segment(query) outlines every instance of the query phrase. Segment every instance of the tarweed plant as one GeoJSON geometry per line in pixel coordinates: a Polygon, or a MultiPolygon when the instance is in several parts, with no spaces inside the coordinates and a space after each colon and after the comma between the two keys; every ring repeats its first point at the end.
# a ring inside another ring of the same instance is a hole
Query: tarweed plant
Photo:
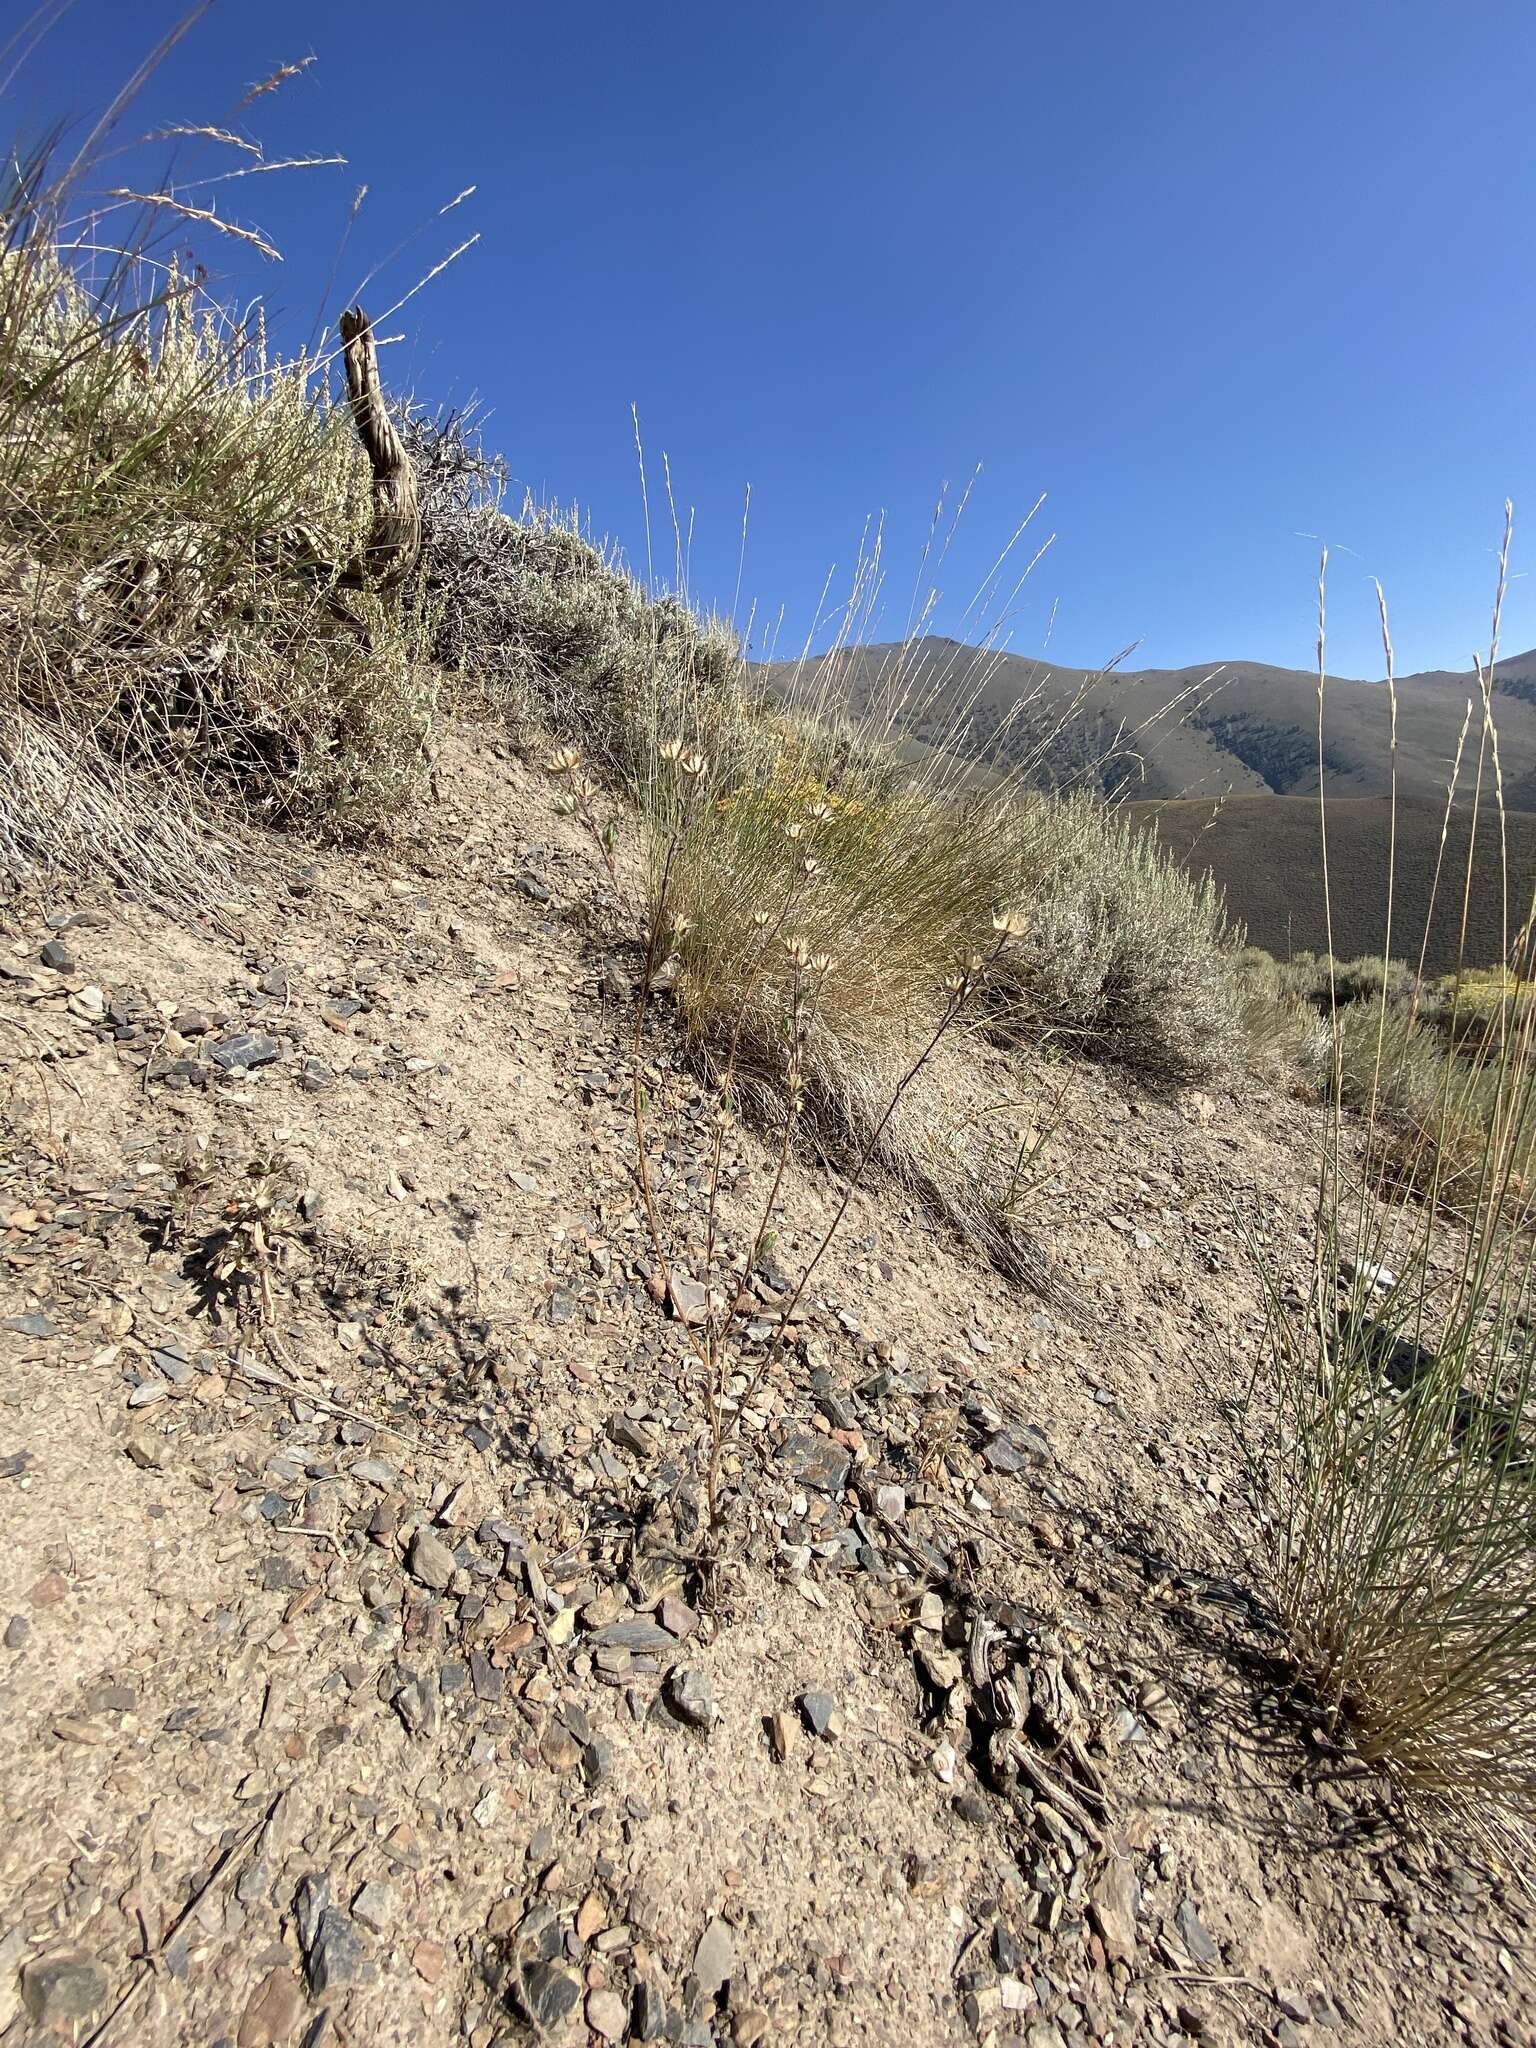
{"type": "MultiPolygon", "coordinates": [[[[691,1257],[673,1243],[658,1200],[653,1164],[655,1138],[643,1075],[647,1025],[661,970],[688,942],[693,920],[678,882],[683,856],[709,797],[711,761],[680,737],[657,749],[652,816],[659,826],[642,968],[633,1013],[631,1088],[636,1178],[661,1288],[677,1314],[701,1373],[709,1409],[704,1486],[709,1535],[717,1551],[727,1518],[722,1468],[728,1445],[757,1392],[777,1342],[783,1341],[902,1100],[987,986],[1007,946],[1026,929],[1018,912],[988,910],[988,944],[947,963],[940,980],[942,1000],[900,1069],[847,1171],[830,1219],[792,1282],[766,1307],[749,1291],[783,1208],[786,1179],[802,1118],[813,1030],[832,981],[834,956],[818,946],[817,898],[826,872],[820,836],[835,816],[831,806],[816,799],[777,824],[787,852],[775,891],[754,906],[741,905],[741,978],[710,1084],[709,1154],[703,1217],[695,1220],[701,1242],[691,1257]],[[725,1143],[741,1112],[740,1063],[750,1024],[760,1029],[759,1003],[771,1004],[782,1082],[782,1103],[772,1135],[767,1191],[739,1243],[728,1244],[722,1195],[725,1143]],[[747,1321],[766,1314],[775,1330],[769,1343],[747,1339],[747,1321]]],[[[608,858],[612,841],[583,790],[579,756],[564,747],[547,764],[568,785],[570,806],[608,858]]]]}

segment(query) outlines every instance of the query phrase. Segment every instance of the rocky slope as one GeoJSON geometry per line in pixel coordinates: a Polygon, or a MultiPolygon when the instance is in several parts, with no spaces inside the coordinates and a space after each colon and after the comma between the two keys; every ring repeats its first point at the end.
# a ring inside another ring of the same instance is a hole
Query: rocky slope
{"type": "MultiPolygon", "coordinates": [[[[1264,1094],[1149,1102],[1092,1069],[1073,1073],[1034,1220],[1069,1308],[1021,1294],[876,1184],[860,1194],[791,1334],[735,1392],[726,1567],[698,1573],[705,1404],[684,1328],[654,1269],[631,1166],[627,923],[542,778],[485,737],[455,741],[428,830],[386,858],[255,849],[251,890],[195,922],[92,891],[13,898],[0,954],[0,1489],[7,1540],[0,1554],[0,2040],[165,2044],[820,2043],[1478,2041],[1536,2040],[1526,1899],[1513,1874],[1416,1839],[1295,1694],[1258,1596],[1263,1538],[1224,1410],[1245,1384],[1261,1313],[1244,1234],[1302,1263],[1309,1112],[1264,1094]]],[[[662,1006],[647,1050],[662,1209],[685,1249],[711,1142],[707,1111],[662,1006]]],[[[766,1346],[776,1289],[825,1227],[839,1184],[810,1160],[796,1165],[751,1329],[766,1346]]],[[[727,1230],[762,1200],[764,1153],[743,1133],[727,1142],[727,1230]]]]}

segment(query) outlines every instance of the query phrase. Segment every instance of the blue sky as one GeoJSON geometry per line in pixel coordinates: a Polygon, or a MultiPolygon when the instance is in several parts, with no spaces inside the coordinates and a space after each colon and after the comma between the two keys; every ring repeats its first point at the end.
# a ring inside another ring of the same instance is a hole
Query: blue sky
{"type": "MultiPolygon", "coordinates": [[[[1387,586],[1401,669],[1464,665],[1485,638],[1503,499],[1515,498],[1518,572],[1536,540],[1536,131],[1529,119],[1536,13],[1527,0],[1222,0],[1048,0],[881,0],[585,0],[451,0],[339,10],[291,0],[220,0],[156,74],[126,127],[229,118],[244,86],[283,60],[314,53],[307,73],[240,117],[273,155],[339,151],[349,167],[245,181],[220,192],[220,207],[270,229],[286,253],[279,267],[220,251],[234,293],[263,292],[278,331],[302,340],[317,315],[355,185],[370,188],[326,311],[409,231],[430,223],[367,294],[377,312],[466,231],[479,245],[407,308],[388,372],[434,402],[480,397],[519,482],[585,510],[643,566],[646,548],[629,408],[638,407],[649,461],[656,569],[670,573],[674,549],[659,478],[665,449],[683,522],[693,508],[692,591],[729,609],[736,584],[744,486],[753,490],[741,608],[786,613],[781,652],[807,627],[829,566],[845,579],[868,514],[886,513],[887,636],[901,632],[937,487],[983,471],[945,565],[939,625],[954,629],[982,571],[1042,490],[1033,536],[1056,535],[1011,620],[1013,647],[1090,664],[1139,639],[1138,666],[1246,657],[1308,665],[1317,535],[1335,547],[1330,667],[1379,673],[1370,574],[1387,586]],[[433,210],[471,183],[476,197],[438,223],[433,210]]],[[[177,14],[157,0],[78,0],[12,85],[9,128],[92,112],[177,14]]],[[[1506,651],[1536,645],[1536,587],[1517,576],[1506,611],[1506,651]]]]}

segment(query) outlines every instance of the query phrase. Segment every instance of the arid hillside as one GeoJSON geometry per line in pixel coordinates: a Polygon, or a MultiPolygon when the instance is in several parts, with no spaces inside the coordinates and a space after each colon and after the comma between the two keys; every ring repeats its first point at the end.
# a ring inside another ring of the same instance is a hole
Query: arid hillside
{"type": "MultiPolygon", "coordinates": [[[[1527,1847],[1536,1824],[1536,941],[1447,990],[1387,960],[1281,962],[1240,940],[1229,907],[1278,942],[1318,880],[1303,726],[1311,679],[1238,665],[1219,679],[1064,675],[924,638],[764,685],[736,625],[689,602],[681,522],[671,588],[565,513],[524,499],[464,415],[413,402],[362,305],[303,350],[219,300],[189,236],[277,252],[208,201],[233,178],[316,169],[244,131],[308,60],[249,87],[236,126],[178,124],[169,184],[126,185],[128,92],[74,150],[40,145],[0,181],[0,1722],[0,2042],[78,2048],[942,2048],[1536,2043],[1527,1847]],[[1130,787],[1168,799],[1158,832],[1104,794],[1130,787]],[[96,242],[103,177],[120,250],[96,242]]],[[[1386,694],[1337,685],[1336,950],[1373,939],[1386,694]]],[[[1435,779],[1463,712],[1455,678],[1402,686],[1400,925],[1426,912],[1435,779]]],[[[1483,957],[1530,878],[1526,820],[1482,807],[1476,863],[1453,834],[1445,884],[1483,957]]],[[[1499,670],[1505,793],[1536,779],[1536,687],[1499,670]]]]}
{"type": "MultiPolygon", "coordinates": [[[[1536,2018],[1521,1956],[1528,1910],[1518,1883],[1414,1837],[1298,1697],[1254,1567],[1264,1540],[1228,1422],[1264,1322],[1246,1241],[1253,1233],[1302,1276],[1304,1195],[1293,1170],[1316,1116],[1254,1085],[1158,1100],[1083,1065],[1060,1097],[1029,1224],[1042,1260],[1034,1288],[1006,1280],[881,1178],[861,1192],[784,1345],[763,1351],[727,1449],[728,1563],[699,1575],[707,1402],[687,1340],[688,1282],[661,1285],[640,1208],[626,1076],[635,949],[604,927],[604,865],[540,773],[485,731],[463,733],[441,763],[442,799],[392,854],[310,856],[277,839],[252,843],[252,882],[193,919],[93,887],[13,897],[0,976],[5,1147],[0,1217],[7,1428],[3,1758],[8,2042],[60,2032],[105,2043],[345,2041],[1026,2042],[1527,2040],[1536,2018]]],[[[655,1196],[684,1261],[713,1130],[668,997],[658,996],[646,1084],[671,1136],[655,1158],[655,1196]]],[[[789,1166],[781,1238],[750,1279],[761,1347],[775,1295],[838,1199],[838,1176],[800,1157],[789,1166]]],[[[724,1152],[725,1229],[752,1212],[773,1162],[761,1137],[733,1131],[724,1152]]]]}

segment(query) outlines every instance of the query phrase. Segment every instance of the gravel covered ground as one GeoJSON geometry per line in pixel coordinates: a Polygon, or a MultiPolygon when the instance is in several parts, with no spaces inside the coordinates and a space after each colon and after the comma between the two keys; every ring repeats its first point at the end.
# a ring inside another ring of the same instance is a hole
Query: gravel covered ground
{"type": "MultiPolygon", "coordinates": [[[[273,876],[199,925],[90,891],[18,897],[0,915],[0,2039],[152,2044],[751,2043],[1430,2042],[1536,2041],[1528,1901],[1517,1875],[1417,1839],[1296,1698],[1261,1602],[1260,1528],[1227,1420],[1263,1323],[1246,1238],[1303,1266],[1312,1111],[1265,1095],[1138,1100],[1100,1071],[1073,1070],[1032,1221],[1060,1287],[1025,1295],[876,1182],[861,1193],[781,1346],[773,1313],[840,1192],[811,1161],[792,1167],[779,1234],[751,1290],[728,1456],[725,1564],[699,1572],[707,1408],[684,1321],[700,1307],[687,1252],[714,1141],[664,1002],[647,1047],[660,1207],[678,1236],[671,1298],[655,1268],[633,1178],[627,949],[598,864],[539,776],[485,739],[456,741],[429,836],[383,860],[276,850],[273,876]]],[[[737,1242],[772,1169],[756,1139],[727,1141],[724,1234],[737,1242]]]]}

